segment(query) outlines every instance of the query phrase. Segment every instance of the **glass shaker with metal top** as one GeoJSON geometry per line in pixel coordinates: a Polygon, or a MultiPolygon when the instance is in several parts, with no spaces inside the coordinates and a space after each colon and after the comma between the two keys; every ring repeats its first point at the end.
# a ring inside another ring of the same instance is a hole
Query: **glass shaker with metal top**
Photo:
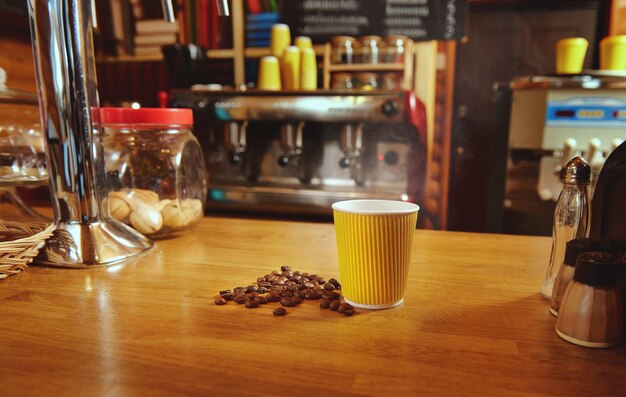
{"type": "Polygon", "coordinates": [[[569,161],[562,172],[562,181],[563,185],[555,209],[553,223],[552,249],[550,259],[545,278],[541,286],[541,291],[543,296],[550,299],[559,267],[564,260],[566,243],[573,239],[587,236],[590,222],[590,213],[589,188],[591,172],[591,168],[584,158],[577,156],[569,161]]]}

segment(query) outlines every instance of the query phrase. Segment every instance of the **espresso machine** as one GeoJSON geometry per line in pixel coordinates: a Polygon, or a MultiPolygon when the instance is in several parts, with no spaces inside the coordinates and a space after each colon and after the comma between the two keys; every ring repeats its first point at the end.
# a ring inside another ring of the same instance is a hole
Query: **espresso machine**
{"type": "Polygon", "coordinates": [[[172,90],[170,98],[171,107],[193,108],[195,133],[203,148],[209,178],[207,208],[215,210],[253,211],[260,213],[314,215],[328,216],[332,214],[330,206],[333,202],[349,199],[384,199],[409,201],[418,203],[422,202],[426,159],[426,143],[425,108],[411,92],[391,91],[289,91],[281,92],[200,89],[172,90]]]}

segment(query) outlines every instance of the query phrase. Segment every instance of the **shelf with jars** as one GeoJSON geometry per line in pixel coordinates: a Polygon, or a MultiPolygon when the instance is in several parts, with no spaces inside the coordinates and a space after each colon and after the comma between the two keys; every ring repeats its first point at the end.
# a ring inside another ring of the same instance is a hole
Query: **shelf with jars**
{"type": "Polygon", "coordinates": [[[349,89],[353,88],[370,89],[409,90],[413,88],[414,53],[412,40],[404,36],[388,36],[384,38],[379,36],[364,36],[357,39],[349,36],[336,36],[331,42],[326,44],[323,60],[323,89],[349,89]]]}

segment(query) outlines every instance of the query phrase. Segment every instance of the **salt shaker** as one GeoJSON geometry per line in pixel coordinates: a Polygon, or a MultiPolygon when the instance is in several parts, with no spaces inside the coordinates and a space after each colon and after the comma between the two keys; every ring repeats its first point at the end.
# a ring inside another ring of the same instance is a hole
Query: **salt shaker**
{"type": "Polygon", "coordinates": [[[550,299],[552,295],[553,286],[560,265],[563,261],[567,242],[573,239],[587,236],[590,222],[590,211],[589,190],[591,168],[584,158],[577,156],[569,161],[563,170],[561,179],[563,184],[555,209],[553,223],[552,246],[551,255],[545,278],[541,286],[541,292],[544,297],[550,299]]]}
{"type": "Polygon", "coordinates": [[[603,249],[603,245],[599,241],[588,238],[580,238],[567,241],[564,260],[560,267],[555,281],[550,304],[550,311],[553,315],[557,315],[565,291],[573,277],[576,261],[578,256],[586,252],[595,251],[599,251],[603,249]]]}
{"type": "Polygon", "coordinates": [[[618,287],[621,269],[624,265],[616,255],[603,252],[587,252],[578,257],[572,282],[568,286],[563,297],[556,324],[556,331],[558,335],[569,342],[586,347],[599,348],[604,348],[616,346],[621,343],[623,328],[622,301],[618,287]]]}

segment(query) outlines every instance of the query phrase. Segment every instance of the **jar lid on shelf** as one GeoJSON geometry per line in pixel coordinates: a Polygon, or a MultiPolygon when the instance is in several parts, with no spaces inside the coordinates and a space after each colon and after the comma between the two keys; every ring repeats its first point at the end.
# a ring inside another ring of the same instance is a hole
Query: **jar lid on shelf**
{"type": "Polygon", "coordinates": [[[137,109],[129,108],[119,108],[105,107],[100,109],[100,124],[122,124],[126,125],[133,124],[153,124],[162,125],[166,124],[181,125],[193,125],[193,114],[191,109],[155,108],[141,108],[137,109]]]}

